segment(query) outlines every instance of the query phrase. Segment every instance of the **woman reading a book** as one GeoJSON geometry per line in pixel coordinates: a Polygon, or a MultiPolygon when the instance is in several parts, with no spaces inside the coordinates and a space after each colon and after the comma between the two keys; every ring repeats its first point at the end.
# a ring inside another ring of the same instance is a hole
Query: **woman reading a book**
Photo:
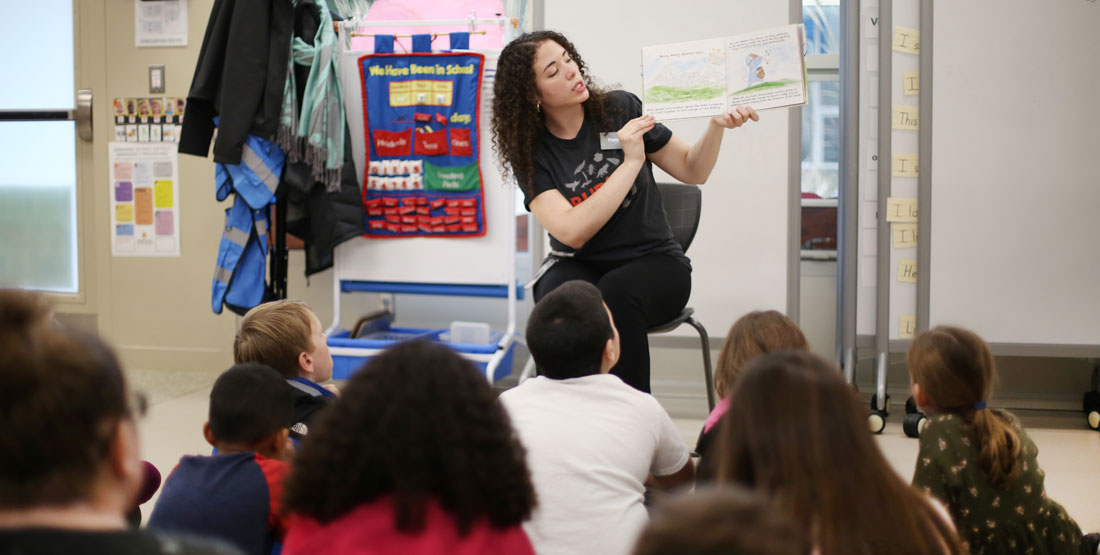
{"type": "Polygon", "coordinates": [[[500,55],[494,86],[492,128],[495,147],[506,168],[516,179],[525,196],[525,205],[551,234],[552,252],[536,275],[535,301],[567,280],[580,279],[593,283],[600,289],[621,335],[622,353],[612,373],[640,391],[650,392],[649,352],[646,328],[673,319],[687,303],[691,287],[690,262],[672,236],[652,173],[651,162],[682,183],[703,184],[715,165],[724,131],[759,119],[755,110],[743,106],[712,119],[702,137],[691,146],[649,115],[643,115],[641,101],[626,91],[603,91],[595,88],[576,49],[564,36],[548,30],[522,35],[507,45],[500,55]]]}

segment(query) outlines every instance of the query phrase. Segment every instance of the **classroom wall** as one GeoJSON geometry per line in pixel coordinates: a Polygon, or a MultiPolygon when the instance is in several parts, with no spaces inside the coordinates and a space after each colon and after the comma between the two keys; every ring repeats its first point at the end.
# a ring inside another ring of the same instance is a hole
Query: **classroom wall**
{"type": "Polygon", "coordinates": [[[210,309],[210,287],[216,251],[223,222],[222,207],[214,200],[214,164],[194,156],[179,156],[179,192],[181,231],[181,256],[177,258],[130,258],[110,256],[107,142],[113,139],[112,98],[154,96],[148,92],[148,64],[166,65],[165,96],[186,96],[213,0],[192,0],[189,4],[189,46],[178,48],[135,48],[134,43],[134,2],[91,0],[74,3],[77,7],[79,73],[76,86],[94,88],[94,143],[90,149],[91,163],[81,162],[79,216],[83,220],[81,240],[84,298],[77,302],[60,302],[56,308],[62,319],[94,327],[115,344],[126,367],[136,369],[154,369],[165,379],[189,380],[194,376],[223,370],[231,361],[231,344],[236,322],[230,316],[215,316],[210,309]]]}
{"type": "MultiPolygon", "coordinates": [[[[58,319],[75,326],[97,329],[117,346],[124,363],[140,387],[178,390],[203,387],[232,362],[231,345],[239,317],[227,312],[219,316],[210,312],[210,285],[225,205],[213,200],[213,161],[186,155],[180,156],[181,258],[118,258],[110,256],[108,200],[107,143],[114,136],[110,123],[110,100],[115,97],[147,96],[147,65],[166,65],[166,96],[186,96],[213,0],[190,0],[189,46],[182,48],[134,48],[134,3],[84,0],[78,3],[78,86],[95,88],[95,143],[77,148],[80,160],[79,209],[84,297],[57,302],[58,319]]],[[[1088,383],[1088,361],[1069,359],[1007,358],[1002,360],[1002,386],[997,396],[1015,406],[1074,409],[1088,383]]],[[[654,336],[652,353],[655,392],[674,414],[693,416],[705,413],[700,353],[693,331],[685,328],[677,337],[654,336]]],[[[835,345],[835,262],[802,262],[801,314],[803,327],[815,352],[831,359],[835,345]]],[[[444,325],[454,319],[486,321],[498,329],[504,325],[503,300],[404,297],[398,300],[402,323],[413,325],[444,325]]],[[[289,294],[312,305],[324,324],[330,321],[333,307],[332,270],[305,279],[303,251],[290,252],[289,294]]],[[[700,316],[711,336],[713,361],[731,322],[751,306],[733,306],[718,309],[720,317],[700,316]]],[[[344,325],[349,325],[358,314],[378,306],[377,294],[344,295],[344,325]]],[[[720,277],[725,269],[696,264],[696,287],[735,287],[720,277]]],[[[907,383],[903,365],[893,364],[890,373],[891,395],[903,402],[907,383]]],[[[706,218],[702,232],[718,237],[727,232],[719,215],[706,218]]],[[[860,363],[856,381],[868,392],[873,374],[867,359],[860,363]]],[[[530,299],[520,303],[519,324],[522,332],[530,299]]],[[[734,257],[727,260],[730,265],[749,265],[753,262],[734,257]]],[[[741,143],[727,139],[724,150],[735,150],[741,143]]],[[[570,23],[560,17],[549,22],[561,27],[570,23]]],[[[599,34],[582,40],[598,44],[599,34]]],[[[782,306],[778,298],[762,306],[782,306]]],[[[755,151],[740,153],[733,164],[755,151]]]]}

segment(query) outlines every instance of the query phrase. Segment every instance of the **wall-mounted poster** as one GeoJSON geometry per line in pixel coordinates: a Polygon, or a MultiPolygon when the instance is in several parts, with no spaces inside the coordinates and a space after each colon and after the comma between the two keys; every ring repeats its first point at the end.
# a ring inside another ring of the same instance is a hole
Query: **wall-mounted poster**
{"type": "Polygon", "coordinates": [[[113,256],[137,256],[180,257],[180,227],[178,191],[178,170],[176,145],[168,143],[141,143],[109,142],[111,250],[113,256]]]}

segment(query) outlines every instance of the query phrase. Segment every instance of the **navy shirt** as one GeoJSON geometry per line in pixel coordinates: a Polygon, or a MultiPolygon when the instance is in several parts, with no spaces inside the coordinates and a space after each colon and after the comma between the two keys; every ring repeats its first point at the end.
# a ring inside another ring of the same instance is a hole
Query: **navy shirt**
{"type": "MultiPolygon", "coordinates": [[[[587,116],[574,139],[561,139],[544,130],[533,156],[533,183],[519,182],[525,196],[525,206],[529,209],[530,201],[545,191],[557,190],[574,206],[583,202],[599,189],[608,177],[625,160],[622,149],[601,149],[600,132],[615,133],[630,120],[642,115],[641,100],[627,91],[613,91],[608,94],[611,130],[601,130],[587,116]]],[[[687,265],[688,261],[679,245],[675,242],[666,218],[659,191],[655,185],[651,163],[647,160],[639,171],[632,187],[617,210],[601,229],[578,250],[569,247],[551,235],[551,246],[556,251],[572,253],[576,260],[608,261],[624,261],[648,254],[663,253],[678,257],[687,265]]],[[[659,123],[643,137],[645,153],[653,153],[664,147],[672,137],[672,131],[659,123]]]]}
{"type": "Polygon", "coordinates": [[[285,536],[285,522],[278,512],[278,501],[288,466],[285,462],[266,458],[251,452],[201,456],[184,456],[167,479],[148,523],[148,528],[222,539],[248,554],[269,555],[276,541],[285,536]]]}

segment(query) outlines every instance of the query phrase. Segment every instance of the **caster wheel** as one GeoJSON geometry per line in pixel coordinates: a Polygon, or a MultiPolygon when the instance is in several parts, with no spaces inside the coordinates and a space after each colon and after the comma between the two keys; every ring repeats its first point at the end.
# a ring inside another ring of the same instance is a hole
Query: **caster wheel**
{"type": "Polygon", "coordinates": [[[1088,423],[1090,427],[1094,430],[1100,430],[1100,411],[1096,410],[1088,412],[1088,423]]]}
{"type": "Polygon", "coordinates": [[[885,411],[872,411],[868,417],[868,423],[870,430],[873,434],[879,434],[884,430],[886,422],[886,415],[885,411]]]}
{"type": "Polygon", "coordinates": [[[912,414],[919,413],[920,411],[915,402],[915,399],[911,396],[906,399],[905,410],[907,414],[912,414]]]}
{"type": "Polygon", "coordinates": [[[913,438],[917,438],[927,424],[927,419],[923,413],[915,413],[907,414],[903,422],[903,430],[906,436],[913,438]]]}
{"type": "Polygon", "coordinates": [[[889,415],[890,403],[890,397],[887,393],[885,400],[884,409],[878,409],[877,397],[877,393],[872,395],[870,402],[870,408],[872,412],[881,412],[884,417],[889,415]]]}

